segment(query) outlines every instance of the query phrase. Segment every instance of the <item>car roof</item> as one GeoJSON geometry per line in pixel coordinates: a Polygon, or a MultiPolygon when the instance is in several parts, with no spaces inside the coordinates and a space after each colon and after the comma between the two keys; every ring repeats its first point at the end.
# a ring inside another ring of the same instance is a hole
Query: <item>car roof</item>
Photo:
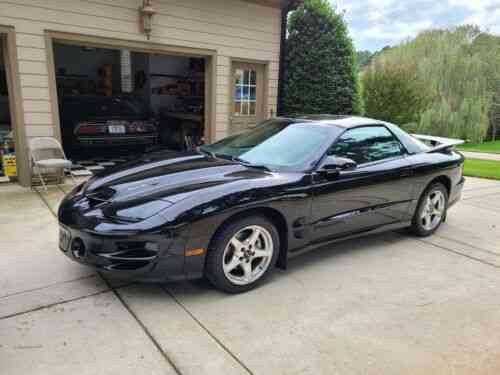
{"type": "Polygon", "coordinates": [[[328,125],[332,125],[344,128],[348,128],[366,125],[384,124],[385,122],[377,120],[358,116],[342,115],[320,114],[316,114],[314,115],[308,115],[300,116],[293,118],[286,118],[289,120],[296,122],[310,122],[328,125]]]}

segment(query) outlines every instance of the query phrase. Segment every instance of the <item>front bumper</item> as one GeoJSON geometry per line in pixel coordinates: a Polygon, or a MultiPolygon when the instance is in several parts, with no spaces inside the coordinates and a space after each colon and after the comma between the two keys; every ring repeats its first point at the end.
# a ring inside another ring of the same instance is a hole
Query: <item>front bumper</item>
{"type": "Polygon", "coordinates": [[[60,224],[60,235],[59,248],[70,259],[86,266],[90,266],[107,275],[118,278],[144,282],[160,282],[181,280],[186,279],[184,268],[184,248],[185,238],[169,236],[164,231],[152,234],[140,234],[116,236],[93,233],[60,224]]]}

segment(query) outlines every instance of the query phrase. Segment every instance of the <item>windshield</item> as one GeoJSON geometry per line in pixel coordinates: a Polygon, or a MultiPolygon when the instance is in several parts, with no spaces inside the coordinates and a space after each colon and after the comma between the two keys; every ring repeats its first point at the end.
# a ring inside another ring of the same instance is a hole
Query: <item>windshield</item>
{"type": "Polygon", "coordinates": [[[335,135],[334,127],[321,126],[305,123],[293,123],[289,120],[270,120],[256,128],[245,133],[225,139],[212,145],[202,147],[203,151],[212,153],[220,157],[228,157],[235,158],[244,163],[263,166],[273,169],[282,169],[292,171],[306,170],[323,154],[335,135]]]}

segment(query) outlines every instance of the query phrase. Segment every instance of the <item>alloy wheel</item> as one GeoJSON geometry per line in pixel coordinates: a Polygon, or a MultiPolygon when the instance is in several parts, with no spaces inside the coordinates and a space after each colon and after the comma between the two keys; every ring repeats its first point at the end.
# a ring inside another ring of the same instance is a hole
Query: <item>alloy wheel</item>
{"type": "Polygon", "coordinates": [[[239,230],[231,239],[228,243],[224,251],[223,258],[223,270],[226,278],[234,284],[239,285],[247,285],[256,281],[263,276],[270,264],[273,257],[274,249],[274,245],[272,237],[268,230],[259,225],[252,225],[239,230]]]}
{"type": "Polygon", "coordinates": [[[422,226],[426,231],[430,231],[436,228],[441,222],[446,209],[446,199],[443,193],[439,190],[432,190],[428,195],[425,202],[421,215],[421,222],[422,226]]]}

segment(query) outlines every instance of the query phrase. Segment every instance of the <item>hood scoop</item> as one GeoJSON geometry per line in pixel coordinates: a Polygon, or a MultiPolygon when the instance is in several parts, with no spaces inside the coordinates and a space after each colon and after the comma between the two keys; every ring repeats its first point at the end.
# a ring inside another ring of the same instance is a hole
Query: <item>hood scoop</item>
{"type": "Polygon", "coordinates": [[[105,187],[100,189],[96,191],[85,194],[86,197],[91,200],[99,202],[109,202],[115,194],[116,192],[115,190],[109,187],[105,187]]]}

